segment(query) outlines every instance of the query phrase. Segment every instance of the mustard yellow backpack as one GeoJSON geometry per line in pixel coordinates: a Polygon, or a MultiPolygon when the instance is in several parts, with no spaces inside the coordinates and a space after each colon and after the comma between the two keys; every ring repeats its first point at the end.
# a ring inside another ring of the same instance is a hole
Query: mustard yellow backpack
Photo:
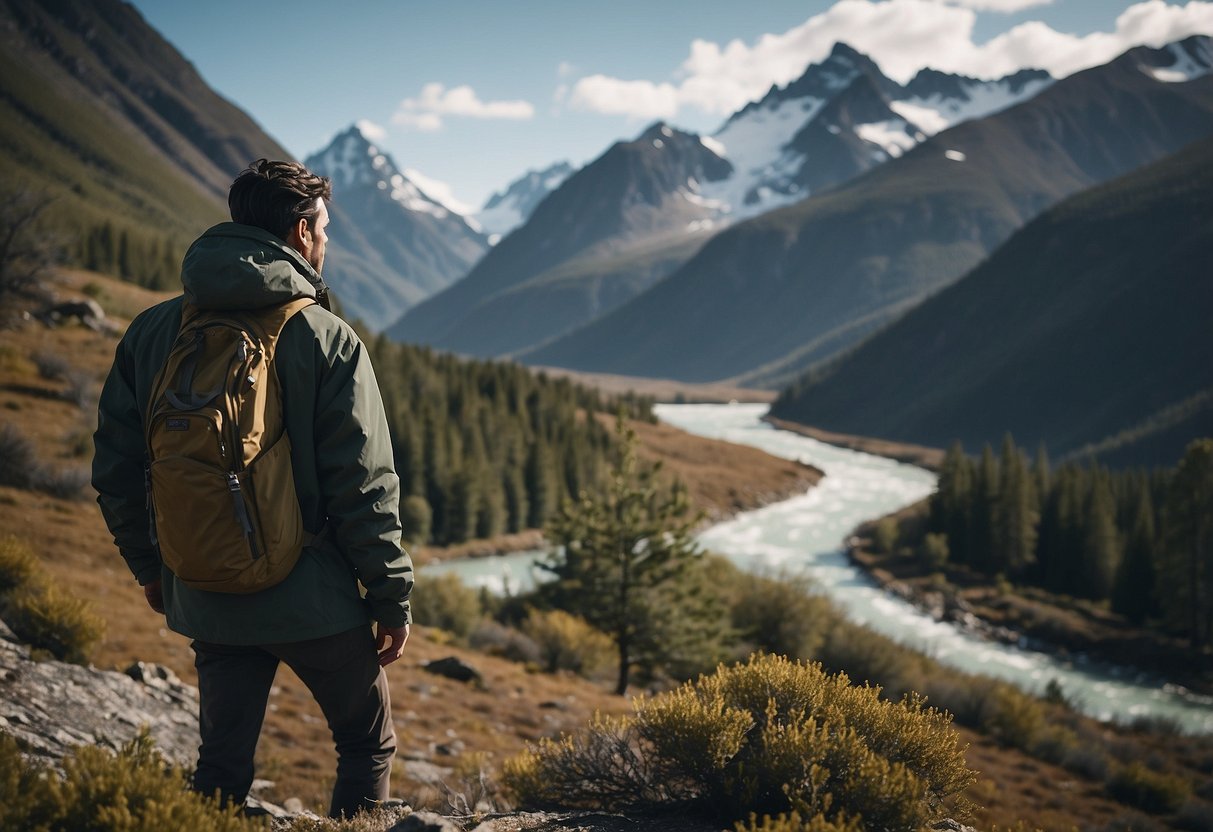
{"type": "Polygon", "coordinates": [[[148,457],[146,479],[153,544],[158,546],[164,564],[186,585],[206,590],[231,593],[252,593],[283,581],[297,561],[306,540],[293,478],[289,439],[284,427],[281,393],[274,362],[275,349],[284,326],[291,317],[316,301],[302,297],[278,306],[255,310],[211,311],[184,305],[180,330],[168,358],[155,379],[144,420],[148,457]]]}

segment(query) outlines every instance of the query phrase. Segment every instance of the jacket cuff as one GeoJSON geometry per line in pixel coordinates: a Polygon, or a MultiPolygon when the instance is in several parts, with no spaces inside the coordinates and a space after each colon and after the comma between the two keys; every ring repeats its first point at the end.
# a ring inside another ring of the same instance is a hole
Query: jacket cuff
{"type": "Polygon", "coordinates": [[[383,626],[396,628],[412,624],[411,606],[407,600],[403,602],[371,602],[370,614],[373,619],[383,626]]]}

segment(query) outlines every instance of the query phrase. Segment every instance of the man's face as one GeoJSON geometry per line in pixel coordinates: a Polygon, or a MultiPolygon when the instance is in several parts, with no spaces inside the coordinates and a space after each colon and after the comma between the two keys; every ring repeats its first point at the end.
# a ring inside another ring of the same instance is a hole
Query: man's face
{"type": "Polygon", "coordinates": [[[327,239],[326,228],[329,222],[329,216],[324,199],[318,199],[319,211],[311,228],[305,231],[302,238],[301,252],[309,264],[314,268],[317,273],[321,272],[326,251],[327,239]]]}

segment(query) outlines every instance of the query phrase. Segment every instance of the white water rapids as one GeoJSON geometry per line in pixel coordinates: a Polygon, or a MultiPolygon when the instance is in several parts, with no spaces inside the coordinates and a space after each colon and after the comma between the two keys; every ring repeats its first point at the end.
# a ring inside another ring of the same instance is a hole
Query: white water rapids
{"type": "MultiPolygon", "coordinates": [[[[1053,679],[1077,708],[1099,719],[1125,721],[1140,717],[1171,719],[1189,733],[1213,733],[1213,699],[1093,663],[1063,661],[1050,655],[988,641],[950,623],[937,622],[918,609],[878,588],[862,571],[848,563],[842,541],[859,523],[893,512],[932,493],[936,476],[925,470],[867,454],[835,447],[791,432],[776,430],[761,421],[766,405],[728,405],[658,405],[655,411],[661,420],[694,434],[752,446],[777,456],[811,463],[827,474],[810,492],[709,527],[699,538],[705,548],[726,556],[743,569],[767,573],[779,570],[805,574],[852,619],[962,671],[999,677],[1037,694],[1053,679]]],[[[470,584],[517,591],[533,585],[536,575],[532,564],[545,553],[525,552],[499,557],[463,560],[425,566],[423,573],[455,572],[470,584]]]]}

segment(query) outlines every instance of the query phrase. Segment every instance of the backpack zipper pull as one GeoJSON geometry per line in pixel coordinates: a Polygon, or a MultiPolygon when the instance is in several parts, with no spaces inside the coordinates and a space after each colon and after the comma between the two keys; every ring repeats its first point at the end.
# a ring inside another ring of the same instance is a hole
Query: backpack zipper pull
{"type": "Polygon", "coordinates": [[[241,485],[236,473],[228,472],[227,479],[229,492],[232,494],[235,513],[237,519],[240,523],[248,542],[253,559],[257,560],[260,556],[255,539],[254,530],[242,494],[241,485]]]}

